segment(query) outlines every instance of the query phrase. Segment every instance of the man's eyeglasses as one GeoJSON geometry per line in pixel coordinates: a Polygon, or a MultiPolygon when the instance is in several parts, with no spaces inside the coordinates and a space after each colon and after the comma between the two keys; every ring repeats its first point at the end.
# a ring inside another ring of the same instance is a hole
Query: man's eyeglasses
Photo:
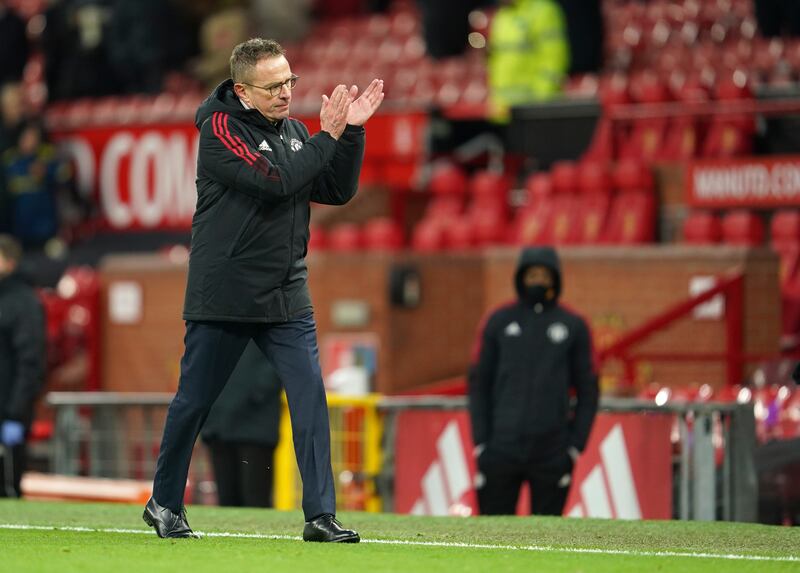
{"type": "Polygon", "coordinates": [[[271,97],[277,97],[280,93],[285,85],[290,91],[295,87],[299,76],[293,74],[291,77],[283,82],[278,83],[267,86],[260,86],[244,82],[239,82],[245,85],[267,91],[271,97]]]}

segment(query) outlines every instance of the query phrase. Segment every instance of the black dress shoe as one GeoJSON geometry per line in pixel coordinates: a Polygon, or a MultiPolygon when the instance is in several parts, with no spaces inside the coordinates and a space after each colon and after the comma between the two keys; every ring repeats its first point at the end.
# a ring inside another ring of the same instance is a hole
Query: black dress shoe
{"type": "Polygon", "coordinates": [[[176,514],[169,509],[160,505],[151,497],[144,510],[143,517],[144,521],[150,526],[155,528],[157,535],[161,538],[200,538],[198,534],[194,533],[187,522],[185,508],[182,508],[180,512],[176,514]]]}
{"type": "Polygon", "coordinates": [[[359,534],[355,531],[343,528],[340,522],[331,514],[324,514],[306,523],[303,532],[303,540],[314,542],[331,542],[358,543],[360,540],[359,534]]]}

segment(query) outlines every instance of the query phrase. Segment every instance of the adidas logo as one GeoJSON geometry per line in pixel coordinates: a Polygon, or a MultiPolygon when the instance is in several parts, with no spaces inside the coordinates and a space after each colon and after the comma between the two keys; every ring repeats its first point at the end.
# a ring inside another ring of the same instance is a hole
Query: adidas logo
{"type": "Polygon", "coordinates": [[[258,147],[259,151],[272,151],[272,149],[269,145],[266,140],[262,140],[258,147]]]}
{"type": "Polygon", "coordinates": [[[589,473],[580,485],[580,502],[576,503],[565,515],[572,517],[611,518],[628,519],[641,519],[642,515],[621,425],[617,424],[611,430],[599,446],[601,461],[589,473]]]}
{"type": "Polygon", "coordinates": [[[409,513],[413,515],[436,515],[440,516],[453,515],[468,515],[472,512],[468,505],[462,502],[463,496],[470,491],[472,484],[464,452],[464,448],[458,425],[455,421],[451,421],[445,428],[436,443],[438,456],[436,460],[432,462],[422,478],[421,485],[422,495],[414,504],[409,513]]]}

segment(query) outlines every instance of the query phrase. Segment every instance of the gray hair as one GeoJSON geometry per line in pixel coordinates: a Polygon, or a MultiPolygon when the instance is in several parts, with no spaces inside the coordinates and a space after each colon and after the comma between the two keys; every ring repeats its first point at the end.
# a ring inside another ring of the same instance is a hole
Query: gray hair
{"type": "Polygon", "coordinates": [[[282,56],[285,55],[285,49],[276,41],[271,39],[253,38],[235,46],[230,59],[231,78],[237,83],[242,82],[249,77],[250,73],[260,60],[265,58],[282,56]]]}

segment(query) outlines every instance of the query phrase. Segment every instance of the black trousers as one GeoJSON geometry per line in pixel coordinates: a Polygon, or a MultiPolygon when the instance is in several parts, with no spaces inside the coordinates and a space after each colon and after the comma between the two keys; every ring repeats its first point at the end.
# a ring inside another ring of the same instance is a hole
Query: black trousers
{"type": "Polygon", "coordinates": [[[567,474],[571,475],[573,464],[567,452],[543,463],[523,462],[488,450],[481,455],[478,461],[479,468],[485,480],[482,486],[477,489],[479,507],[481,515],[515,515],[521,486],[525,481],[529,485],[531,497],[531,515],[562,515],[569,491],[569,484],[561,486],[559,482],[567,474]]]}
{"type": "Polygon", "coordinates": [[[26,448],[24,444],[11,447],[3,446],[2,455],[0,455],[0,498],[5,497],[21,497],[21,489],[20,485],[26,459],[26,448]]]}
{"type": "Polygon", "coordinates": [[[273,507],[273,481],[274,447],[252,444],[213,441],[207,443],[211,458],[220,506],[260,507],[273,507]]]}
{"type": "Polygon", "coordinates": [[[320,368],[314,315],[310,315],[283,323],[263,324],[186,321],[185,352],[181,361],[181,372],[178,390],[168,410],[153,486],[153,496],[158,503],[177,512],[182,505],[193,446],[211,407],[229,378],[248,342],[252,339],[277,371],[286,392],[291,419],[295,452],[303,484],[303,510],[307,521],[325,513],[335,514],[335,495],[330,456],[330,432],[326,397],[320,368]]]}

